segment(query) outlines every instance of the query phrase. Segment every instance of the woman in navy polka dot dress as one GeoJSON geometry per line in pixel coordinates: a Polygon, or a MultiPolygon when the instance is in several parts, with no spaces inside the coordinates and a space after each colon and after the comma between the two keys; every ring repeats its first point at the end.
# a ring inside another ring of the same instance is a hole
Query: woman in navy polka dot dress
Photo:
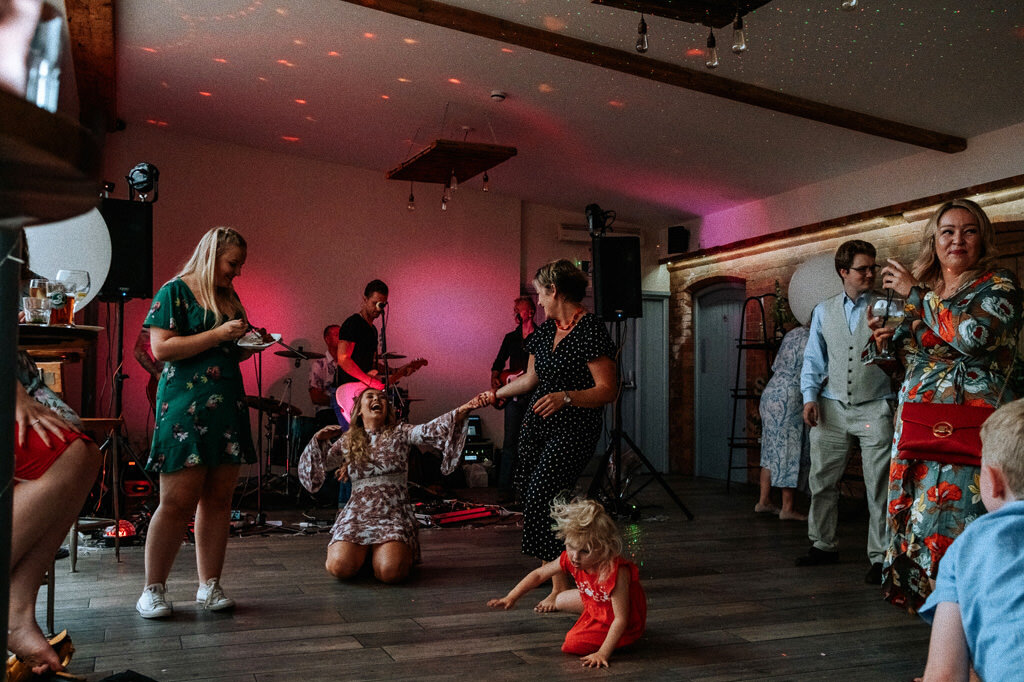
{"type": "MultiPolygon", "coordinates": [[[[616,349],[603,323],[581,306],[588,282],[588,277],[571,262],[565,259],[546,264],[537,271],[533,284],[547,319],[526,342],[530,354],[528,367],[524,375],[495,391],[487,392],[491,400],[535,392],[523,422],[514,482],[524,504],[523,553],[549,563],[560,555],[563,545],[551,530],[550,505],[559,493],[572,491],[583,468],[594,454],[601,431],[603,406],[615,399],[617,387],[615,356],[616,349]]],[[[538,612],[553,611],[557,593],[569,588],[568,580],[562,574],[554,579],[552,593],[535,607],[538,612]]]]}

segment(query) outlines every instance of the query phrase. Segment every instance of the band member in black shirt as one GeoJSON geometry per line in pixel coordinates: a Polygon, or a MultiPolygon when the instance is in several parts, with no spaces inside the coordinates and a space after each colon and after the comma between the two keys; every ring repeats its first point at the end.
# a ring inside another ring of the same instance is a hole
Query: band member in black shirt
{"type": "MultiPolygon", "coordinates": [[[[526,369],[529,355],[524,346],[524,341],[535,329],[534,319],[537,308],[530,297],[522,296],[514,300],[514,313],[517,324],[515,329],[504,336],[502,344],[491,369],[491,385],[494,390],[516,377],[526,369]]],[[[521,395],[509,399],[504,406],[504,437],[499,467],[498,486],[500,491],[506,495],[511,493],[514,464],[518,450],[519,433],[525,411],[529,402],[530,395],[521,395]]]]}

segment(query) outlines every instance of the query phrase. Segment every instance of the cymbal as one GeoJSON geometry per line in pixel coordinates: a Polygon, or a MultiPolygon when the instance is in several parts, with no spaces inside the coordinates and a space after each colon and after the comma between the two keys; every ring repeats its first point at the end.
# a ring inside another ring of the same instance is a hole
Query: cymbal
{"type": "Polygon", "coordinates": [[[245,396],[244,401],[248,407],[262,411],[274,416],[286,415],[295,416],[302,416],[301,409],[273,398],[254,396],[245,396]]]}
{"type": "Polygon", "coordinates": [[[274,351],[274,354],[279,356],[301,360],[306,359],[321,359],[325,357],[324,353],[302,350],[302,356],[299,356],[295,351],[289,350],[274,351]]]}
{"type": "Polygon", "coordinates": [[[384,360],[390,360],[403,359],[407,357],[406,355],[392,352],[388,352],[378,356],[379,359],[384,360]]]}

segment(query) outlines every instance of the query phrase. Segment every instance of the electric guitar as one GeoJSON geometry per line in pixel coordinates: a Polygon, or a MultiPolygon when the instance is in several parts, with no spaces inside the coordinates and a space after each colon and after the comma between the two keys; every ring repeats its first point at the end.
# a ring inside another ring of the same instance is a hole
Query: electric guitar
{"type": "MultiPolygon", "coordinates": [[[[524,374],[525,370],[517,372],[506,370],[500,373],[499,380],[502,386],[507,385],[524,374]]],[[[509,399],[507,397],[502,399],[497,399],[494,404],[495,409],[501,410],[505,408],[509,399]]]]}
{"type": "MultiPolygon", "coordinates": [[[[346,421],[351,423],[354,400],[368,387],[359,380],[342,384],[336,389],[335,398],[341,412],[346,421]]],[[[389,385],[393,385],[403,378],[413,373],[429,363],[424,358],[418,358],[390,373],[389,385]]],[[[374,377],[380,374],[374,370],[367,374],[374,377]]]]}

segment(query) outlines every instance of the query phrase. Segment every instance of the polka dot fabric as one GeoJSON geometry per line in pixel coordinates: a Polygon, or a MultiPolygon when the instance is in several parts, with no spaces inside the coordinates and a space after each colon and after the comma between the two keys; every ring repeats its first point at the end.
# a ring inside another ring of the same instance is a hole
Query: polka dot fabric
{"type": "Polygon", "coordinates": [[[605,327],[595,315],[587,313],[583,316],[572,331],[553,349],[556,327],[553,320],[546,321],[526,341],[527,351],[535,357],[535,369],[539,380],[522,425],[515,483],[523,501],[524,512],[523,553],[547,561],[555,560],[565,548],[551,529],[550,505],[558,494],[572,490],[585,465],[593,455],[600,436],[603,408],[588,408],[571,405],[561,408],[545,420],[532,412],[533,402],[552,392],[585,390],[595,385],[587,363],[603,356],[615,359],[615,347],[605,327]]]}

